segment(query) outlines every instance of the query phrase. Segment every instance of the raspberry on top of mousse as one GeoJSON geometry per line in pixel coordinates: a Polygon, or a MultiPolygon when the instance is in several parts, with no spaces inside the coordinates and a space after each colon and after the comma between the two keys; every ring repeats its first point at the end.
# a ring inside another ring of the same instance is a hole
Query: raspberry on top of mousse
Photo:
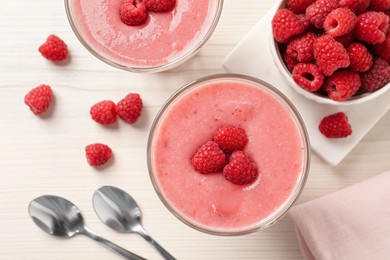
{"type": "Polygon", "coordinates": [[[248,139],[245,132],[242,128],[237,127],[235,126],[230,125],[226,126],[222,126],[218,128],[214,134],[213,139],[219,146],[223,151],[228,152],[232,152],[236,150],[241,150],[245,147],[248,142],[248,139]]]}
{"type": "Polygon", "coordinates": [[[119,11],[120,17],[123,23],[130,26],[140,25],[146,21],[148,16],[148,11],[153,12],[167,12],[173,10],[176,4],[176,0],[124,0],[121,6],[119,11]]]}
{"type": "Polygon", "coordinates": [[[242,185],[251,183],[256,180],[259,174],[257,165],[249,155],[242,151],[248,143],[248,138],[245,132],[242,128],[231,125],[226,125],[218,128],[212,136],[213,141],[208,141],[199,148],[191,160],[194,169],[202,174],[217,173],[223,173],[223,174],[227,180],[234,184],[242,185]]]}

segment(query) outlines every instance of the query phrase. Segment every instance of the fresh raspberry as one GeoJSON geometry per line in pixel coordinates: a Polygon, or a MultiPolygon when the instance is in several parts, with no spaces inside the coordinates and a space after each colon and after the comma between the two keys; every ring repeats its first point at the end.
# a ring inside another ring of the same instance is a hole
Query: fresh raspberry
{"type": "Polygon", "coordinates": [[[297,16],[297,15],[290,11],[286,9],[280,9],[275,15],[272,21],[272,28],[273,34],[277,42],[288,42],[291,38],[304,32],[305,28],[301,21],[297,16]]]}
{"type": "Polygon", "coordinates": [[[338,0],[317,0],[309,6],[306,10],[306,14],[314,26],[319,29],[323,28],[323,24],[328,14],[335,9],[339,7],[338,0]]]}
{"type": "Polygon", "coordinates": [[[336,71],[332,76],[328,77],[324,85],[324,89],[332,100],[341,101],[350,99],[358,90],[361,86],[361,82],[359,74],[355,72],[347,70],[342,70],[340,71],[336,71]]]}
{"type": "Polygon", "coordinates": [[[326,32],[328,34],[335,38],[338,37],[342,36],[352,31],[354,28],[357,21],[357,17],[355,15],[350,9],[346,8],[338,8],[329,13],[325,20],[323,25],[326,32]]]}
{"type": "Polygon", "coordinates": [[[53,93],[51,87],[47,85],[41,85],[39,86],[34,88],[27,93],[24,99],[25,104],[29,106],[30,110],[36,115],[40,115],[46,111],[49,107],[52,101],[53,97],[53,93]]]}
{"type": "Polygon", "coordinates": [[[242,151],[234,151],[229,159],[229,163],[225,166],[223,170],[223,174],[227,180],[235,184],[242,185],[251,183],[257,178],[259,174],[258,172],[258,168],[256,164],[250,156],[246,154],[242,151]]]}
{"type": "Polygon", "coordinates": [[[351,126],[348,121],[346,114],[342,112],[340,112],[324,117],[321,121],[319,125],[319,129],[322,134],[328,138],[344,138],[352,134],[352,130],[351,126]]]}
{"type": "Polygon", "coordinates": [[[130,124],[132,124],[136,122],[138,118],[141,114],[142,108],[143,105],[142,100],[139,94],[131,93],[117,103],[116,108],[117,115],[123,120],[130,124]]]}
{"type": "Polygon", "coordinates": [[[323,74],[319,68],[314,64],[310,63],[307,64],[303,63],[299,63],[299,64],[295,66],[293,72],[292,71],[292,76],[294,80],[298,85],[307,90],[312,92],[316,91],[321,88],[324,82],[325,78],[323,74]]]}
{"type": "Polygon", "coordinates": [[[370,11],[362,14],[357,17],[358,20],[354,29],[354,34],[355,38],[370,44],[376,44],[384,42],[386,39],[386,33],[389,27],[389,17],[381,12],[376,12],[370,11]]]}
{"type": "Polygon", "coordinates": [[[370,3],[369,9],[373,11],[380,11],[384,12],[385,11],[390,10],[390,0],[371,0],[370,3]]]}
{"type": "Polygon", "coordinates": [[[49,35],[46,40],[46,42],[42,44],[39,48],[39,52],[43,55],[42,56],[49,60],[56,62],[62,61],[66,59],[68,56],[68,50],[67,46],[64,41],[57,36],[55,35],[49,35]]]}
{"type": "Polygon", "coordinates": [[[346,48],[351,44],[355,41],[354,40],[353,33],[351,32],[349,33],[348,33],[340,37],[336,37],[335,40],[339,42],[346,48]]]}
{"type": "Polygon", "coordinates": [[[317,38],[314,44],[314,55],[316,62],[318,66],[323,72],[325,76],[329,76],[333,74],[333,72],[340,68],[345,68],[349,66],[350,62],[348,53],[341,43],[337,42],[334,38],[329,35],[324,35],[317,38]]]}
{"type": "Polygon", "coordinates": [[[341,7],[348,8],[352,10],[356,15],[363,13],[368,7],[370,3],[370,0],[340,0],[339,3],[341,7]]]}
{"type": "Polygon", "coordinates": [[[374,61],[374,62],[370,70],[366,72],[361,75],[362,85],[362,89],[363,89],[370,92],[374,91],[382,87],[390,81],[390,66],[389,64],[386,60],[379,58],[374,61]]]}
{"type": "Polygon", "coordinates": [[[295,13],[304,13],[307,7],[317,0],[288,0],[287,3],[288,8],[295,13]]]}
{"type": "Polygon", "coordinates": [[[174,6],[175,8],[176,0],[143,0],[148,10],[154,12],[167,12],[173,10],[174,6]]]}
{"type": "Polygon", "coordinates": [[[244,130],[241,128],[235,126],[229,125],[225,126],[222,126],[218,128],[214,134],[213,139],[219,146],[223,151],[228,152],[232,152],[236,150],[241,150],[245,147],[248,142],[248,139],[246,134],[244,130]]]}
{"type": "Polygon", "coordinates": [[[105,164],[110,160],[112,156],[112,152],[111,148],[104,144],[99,143],[95,143],[89,145],[85,147],[86,157],[89,165],[92,166],[101,166],[105,164]]]}
{"type": "Polygon", "coordinates": [[[309,29],[311,24],[309,18],[304,14],[298,14],[296,15],[298,19],[302,25],[304,29],[303,32],[305,32],[309,29]]]}
{"type": "Polygon", "coordinates": [[[191,161],[194,168],[202,174],[206,174],[218,172],[222,171],[227,162],[226,157],[224,153],[219,147],[217,143],[213,141],[208,141],[199,148],[193,157],[191,161]]]}
{"type": "Polygon", "coordinates": [[[316,39],[317,38],[315,34],[311,33],[307,33],[295,39],[290,42],[287,47],[286,51],[286,55],[296,60],[296,63],[308,63],[312,61],[314,57],[314,43],[316,39]]]}
{"type": "Polygon", "coordinates": [[[364,72],[368,70],[369,70],[372,65],[373,61],[373,57],[364,45],[360,43],[352,43],[347,49],[350,59],[351,64],[349,68],[354,71],[360,72],[364,72]]]}
{"type": "Polygon", "coordinates": [[[139,0],[124,0],[120,8],[120,17],[122,22],[127,25],[132,26],[138,25],[143,23],[146,19],[148,15],[147,9],[145,3],[139,0]]]}
{"type": "Polygon", "coordinates": [[[108,100],[104,100],[104,101],[99,102],[92,106],[90,110],[90,114],[93,120],[99,123],[104,125],[111,124],[116,122],[116,114],[117,116],[116,108],[116,104],[112,101],[108,100]]]}
{"type": "Polygon", "coordinates": [[[389,63],[390,63],[390,30],[389,30],[386,37],[386,40],[383,42],[374,46],[375,52],[378,56],[385,60],[389,63]]]}
{"type": "Polygon", "coordinates": [[[286,52],[284,54],[284,59],[285,63],[290,71],[293,71],[294,67],[299,63],[296,59],[297,58],[289,55],[288,56],[286,52]]]}

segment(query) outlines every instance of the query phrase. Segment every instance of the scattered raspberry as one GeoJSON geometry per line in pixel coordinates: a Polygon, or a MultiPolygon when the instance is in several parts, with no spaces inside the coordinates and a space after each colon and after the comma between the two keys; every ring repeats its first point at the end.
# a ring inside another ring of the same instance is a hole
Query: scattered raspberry
{"type": "Polygon", "coordinates": [[[292,76],[294,80],[298,85],[307,90],[312,92],[316,91],[321,88],[324,82],[325,77],[324,76],[320,69],[314,64],[310,63],[306,64],[305,63],[301,63],[297,65],[296,65],[292,73],[292,76]]]}
{"type": "Polygon", "coordinates": [[[343,112],[339,112],[339,113],[334,114],[324,117],[321,121],[319,125],[319,129],[322,134],[328,138],[344,138],[352,134],[352,129],[350,124],[349,124],[347,116],[343,112]]]}
{"type": "Polygon", "coordinates": [[[386,39],[386,33],[389,27],[389,17],[383,13],[370,11],[362,14],[357,17],[358,21],[357,22],[354,30],[354,34],[355,38],[370,44],[376,44],[384,42],[386,39]]]}
{"type": "Polygon", "coordinates": [[[47,85],[41,85],[39,86],[34,88],[27,93],[24,99],[25,104],[29,106],[30,110],[36,115],[40,115],[46,111],[47,111],[53,98],[53,93],[51,87],[47,85]]]}
{"type": "Polygon", "coordinates": [[[389,63],[390,63],[390,28],[387,34],[386,38],[387,39],[383,42],[374,46],[375,52],[378,56],[385,60],[389,63]]]}
{"type": "Polygon", "coordinates": [[[360,72],[364,72],[368,70],[369,70],[372,65],[373,61],[373,57],[364,45],[360,43],[352,43],[347,49],[350,59],[351,64],[349,68],[354,71],[360,72]]]}
{"type": "Polygon", "coordinates": [[[334,38],[329,35],[324,35],[318,38],[317,38],[314,44],[314,56],[317,64],[319,68],[323,71],[324,75],[329,76],[333,74],[333,72],[340,68],[345,68],[350,65],[350,61],[348,53],[341,43],[337,42],[334,38]]]}
{"type": "Polygon", "coordinates": [[[248,142],[248,139],[245,132],[242,128],[237,127],[235,126],[229,125],[227,126],[223,126],[218,128],[214,134],[213,139],[219,146],[223,151],[228,152],[232,152],[236,150],[241,150],[245,147],[248,142]]]}
{"type": "Polygon", "coordinates": [[[127,25],[132,26],[138,25],[144,22],[146,19],[148,15],[145,3],[141,1],[137,0],[124,0],[120,8],[120,17],[122,22],[127,25]]]}
{"type": "Polygon", "coordinates": [[[349,33],[348,33],[340,37],[336,37],[335,40],[339,42],[346,48],[351,44],[355,41],[354,40],[353,33],[351,32],[349,33]]]}
{"type": "Polygon", "coordinates": [[[306,14],[314,26],[319,29],[323,28],[323,24],[325,20],[325,19],[330,12],[339,7],[338,0],[317,0],[309,6],[306,10],[306,14]]]}
{"type": "Polygon", "coordinates": [[[95,144],[91,144],[85,147],[86,156],[88,163],[91,166],[101,166],[105,164],[109,161],[112,156],[112,152],[111,148],[104,144],[96,143],[95,144]]]}
{"type": "Polygon", "coordinates": [[[273,18],[272,23],[272,28],[273,34],[277,42],[288,42],[291,38],[304,32],[305,28],[304,26],[296,14],[286,9],[280,9],[275,15],[273,18]]]}
{"type": "Polygon", "coordinates": [[[104,100],[92,106],[90,110],[90,114],[93,120],[99,123],[104,125],[111,124],[115,122],[116,122],[116,114],[117,116],[116,109],[116,104],[112,101],[108,100],[104,100]]]}
{"type": "Polygon", "coordinates": [[[328,95],[332,100],[341,101],[350,99],[358,90],[361,86],[361,82],[359,74],[355,72],[347,70],[337,71],[327,79],[325,83],[324,88],[328,95]]]}
{"type": "Polygon", "coordinates": [[[366,72],[361,75],[362,87],[365,90],[371,92],[381,88],[382,87],[390,81],[390,67],[389,63],[385,60],[379,58],[374,61],[374,62],[370,70],[366,72]]]}
{"type": "Polygon", "coordinates": [[[341,7],[348,8],[352,10],[356,15],[363,13],[368,7],[370,3],[370,0],[340,0],[339,3],[341,7]]]}
{"type": "Polygon", "coordinates": [[[390,10],[390,0],[371,0],[370,3],[369,9],[373,11],[380,11],[384,12],[385,11],[390,10]]]}
{"type": "Polygon", "coordinates": [[[287,3],[288,8],[295,13],[304,13],[307,7],[317,0],[288,0],[287,3]]]}
{"type": "Polygon", "coordinates": [[[143,104],[140,95],[138,94],[131,93],[117,103],[116,108],[117,115],[123,120],[130,124],[131,124],[135,123],[138,118],[141,114],[143,104]]]}
{"type": "Polygon", "coordinates": [[[252,183],[257,177],[259,175],[257,166],[251,157],[242,151],[236,151],[232,153],[229,162],[230,163],[226,165],[223,170],[223,174],[227,180],[235,184],[242,185],[252,183]]]}
{"type": "Polygon", "coordinates": [[[173,10],[174,6],[175,8],[176,0],[143,0],[148,10],[154,12],[167,12],[173,10]]]}
{"type": "Polygon", "coordinates": [[[39,51],[42,55],[44,57],[49,60],[56,62],[62,61],[66,59],[68,56],[68,52],[67,45],[58,36],[54,35],[49,35],[46,40],[46,42],[39,47],[39,51]]]}
{"type": "Polygon", "coordinates": [[[223,151],[219,147],[217,143],[213,141],[208,141],[197,150],[191,161],[194,168],[198,171],[203,174],[215,173],[221,171],[226,164],[226,157],[223,151]]]}
{"type": "Polygon", "coordinates": [[[323,25],[326,32],[328,34],[335,38],[335,37],[339,37],[344,35],[352,31],[354,28],[357,21],[357,17],[355,15],[350,9],[346,8],[338,8],[329,13],[325,20],[323,25]]]}
{"type": "Polygon", "coordinates": [[[316,39],[317,38],[315,34],[311,33],[307,33],[295,39],[290,42],[287,47],[286,51],[286,55],[296,60],[296,63],[308,63],[312,61],[314,57],[314,43],[316,39]]]}

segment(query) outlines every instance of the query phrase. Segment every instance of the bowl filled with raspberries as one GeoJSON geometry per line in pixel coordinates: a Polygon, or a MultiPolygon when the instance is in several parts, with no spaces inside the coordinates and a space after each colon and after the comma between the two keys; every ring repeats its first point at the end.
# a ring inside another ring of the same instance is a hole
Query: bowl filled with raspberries
{"type": "Polygon", "coordinates": [[[271,51],[275,62],[280,72],[294,90],[308,98],[323,104],[340,105],[349,105],[362,103],[378,97],[390,89],[390,0],[286,0],[281,2],[272,20],[271,51]]]}

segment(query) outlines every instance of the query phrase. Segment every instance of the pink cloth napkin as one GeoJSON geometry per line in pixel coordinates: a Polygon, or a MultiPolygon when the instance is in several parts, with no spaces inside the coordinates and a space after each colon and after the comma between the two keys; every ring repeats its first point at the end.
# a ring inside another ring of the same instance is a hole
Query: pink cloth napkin
{"type": "Polygon", "coordinates": [[[294,223],[301,251],[305,259],[310,260],[314,259],[319,260],[341,260],[346,259],[350,260],[369,259],[390,259],[390,171],[315,200],[298,205],[292,208],[289,213],[294,223]]]}

